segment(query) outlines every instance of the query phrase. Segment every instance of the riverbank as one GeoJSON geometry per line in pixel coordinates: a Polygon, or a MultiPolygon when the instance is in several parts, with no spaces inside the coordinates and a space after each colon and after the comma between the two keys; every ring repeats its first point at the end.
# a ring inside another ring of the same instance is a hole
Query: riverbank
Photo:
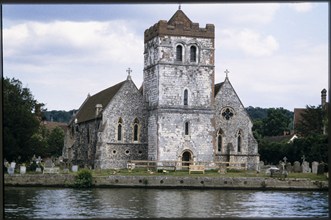
{"type": "MultiPolygon", "coordinates": [[[[328,190],[328,181],[313,180],[302,178],[288,178],[282,179],[267,177],[224,177],[226,176],[211,177],[200,175],[179,176],[159,175],[153,175],[149,176],[143,175],[130,176],[124,175],[118,175],[103,176],[94,176],[93,178],[92,187],[107,187],[111,188],[118,187],[133,187],[156,188],[192,188],[201,189],[237,189],[260,190],[328,190]]],[[[5,174],[4,179],[4,186],[32,186],[55,187],[71,187],[75,181],[75,175],[69,174],[17,174],[11,175],[5,174]]]]}

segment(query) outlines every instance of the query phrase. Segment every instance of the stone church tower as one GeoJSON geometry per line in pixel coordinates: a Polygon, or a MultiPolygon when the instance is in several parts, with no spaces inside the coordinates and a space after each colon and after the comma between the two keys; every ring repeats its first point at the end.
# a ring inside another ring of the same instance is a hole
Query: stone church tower
{"type": "Polygon", "coordinates": [[[150,28],[145,31],[144,40],[144,74],[143,95],[149,106],[148,131],[148,159],[164,161],[169,160],[176,160],[213,161],[214,132],[214,111],[213,111],[214,99],[214,25],[208,25],[204,28],[200,28],[198,23],[194,23],[179,9],[168,22],[162,20],[150,28]]]}
{"type": "Polygon", "coordinates": [[[258,146],[252,132],[252,121],[226,75],[224,82],[215,84],[214,48],[215,38],[215,30],[214,25],[208,24],[203,28],[189,19],[182,10],[177,10],[169,21],[161,20],[144,32],[144,58],[143,85],[139,90],[130,78],[87,98],[69,124],[65,140],[63,155],[69,162],[83,166],[105,169],[118,168],[125,168],[129,160],[174,161],[178,161],[178,167],[184,161],[206,162],[212,164],[216,162],[245,163],[249,169],[257,169],[259,161],[258,146]]]}

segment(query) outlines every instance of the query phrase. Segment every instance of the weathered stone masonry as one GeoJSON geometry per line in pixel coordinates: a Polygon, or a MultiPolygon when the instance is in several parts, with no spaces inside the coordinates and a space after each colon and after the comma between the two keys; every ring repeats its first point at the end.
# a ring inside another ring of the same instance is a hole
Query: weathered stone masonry
{"type": "Polygon", "coordinates": [[[224,82],[215,84],[214,48],[215,40],[215,26],[209,23],[202,29],[198,23],[194,23],[179,9],[169,21],[161,20],[144,32],[144,61],[143,84],[139,91],[130,78],[95,95],[87,98],[69,125],[63,155],[72,163],[104,169],[111,168],[124,168],[129,160],[189,161],[187,160],[210,162],[242,162],[247,163],[250,169],[256,169],[259,159],[257,143],[252,134],[252,123],[240,100],[227,77],[224,82]]]}

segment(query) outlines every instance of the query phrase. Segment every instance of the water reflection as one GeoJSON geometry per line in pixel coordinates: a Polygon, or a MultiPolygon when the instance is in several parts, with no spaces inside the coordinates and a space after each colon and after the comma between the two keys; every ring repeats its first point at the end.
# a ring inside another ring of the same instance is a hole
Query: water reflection
{"type": "Polygon", "coordinates": [[[106,217],[111,218],[129,218],[194,217],[301,217],[328,217],[328,192],[310,192],[266,191],[262,192],[258,191],[211,190],[165,189],[125,189],[121,188],[111,189],[92,189],[86,190],[68,189],[46,188],[25,188],[9,187],[5,189],[5,218],[12,218],[24,217],[29,218],[57,218],[61,219],[68,218],[102,218],[106,217]]]}

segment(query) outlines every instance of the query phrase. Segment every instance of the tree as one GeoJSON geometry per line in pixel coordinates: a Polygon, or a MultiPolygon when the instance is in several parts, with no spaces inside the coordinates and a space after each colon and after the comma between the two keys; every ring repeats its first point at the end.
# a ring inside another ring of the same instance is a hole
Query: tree
{"type": "MultiPolygon", "coordinates": [[[[38,132],[39,125],[39,121],[33,112],[38,104],[37,99],[36,101],[28,88],[23,88],[22,83],[18,80],[14,78],[10,79],[6,77],[3,81],[3,111],[4,115],[3,119],[4,149],[4,155],[6,159],[10,161],[15,159],[17,163],[20,155],[21,160],[25,161],[32,157],[34,153],[31,139],[34,134],[38,132]]],[[[39,104],[39,105],[43,106],[43,104],[39,104]]]]}
{"type": "Polygon", "coordinates": [[[283,108],[269,108],[267,114],[267,118],[263,119],[263,127],[262,136],[274,136],[283,135],[284,130],[285,131],[289,131],[289,126],[291,123],[291,114],[289,114],[289,111],[283,108]]]}
{"type": "Polygon", "coordinates": [[[306,137],[312,135],[316,135],[323,134],[324,122],[326,119],[324,110],[323,110],[321,105],[317,107],[313,106],[308,106],[307,104],[305,111],[301,114],[302,117],[297,126],[296,130],[301,136],[306,137]]]}
{"type": "Polygon", "coordinates": [[[263,119],[267,117],[267,113],[268,109],[266,108],[254,107],[250,106],[246,108],[246,110],[251,118],[252,120],[263,119]]]}
{"type": "Polygon", "coordinates": [[[55,127],[50,133],[47,139],[47,152],[49,155],[50,156],[55,156],[57,157],[62,155],[62,151],[64,143],[64,131],[59,127],[55,127]]]}

